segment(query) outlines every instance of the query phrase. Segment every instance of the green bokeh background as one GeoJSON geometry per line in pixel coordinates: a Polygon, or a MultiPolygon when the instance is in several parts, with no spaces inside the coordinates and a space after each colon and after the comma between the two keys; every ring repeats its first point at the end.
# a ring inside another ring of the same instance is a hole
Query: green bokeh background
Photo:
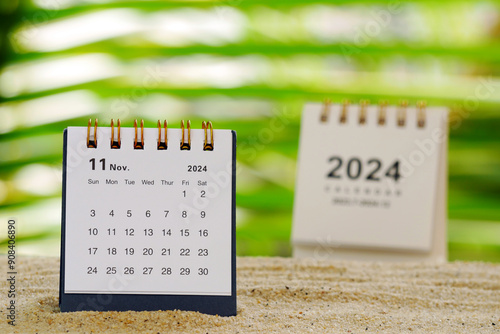
{"type": "Polygon", "coordinates": [[[429,105],[445,105],[451,108],[449,155],[449,259],[500,261],[500,162],[500,1],[300,1],[256,0],[200,1],[39,1],[4,1],[0,6],[0,149],[0,206],[2,249],[5,253],[6,220],[12,217],[18,220],[19,251],[26,254],[57,255],[59,247],[62,130],[68,126],[85,126],[89,118],[99,118],[101,125],[108,126],[111,118],[120,118],[125,126],[131,126],[134,119],[144,119],[147,126],[155,126],[157,119],[167,119],[172,126],[187,118],[197,125],[203,120],[211,119],[216,128],[234,129],[238,132],[237,247],[239,255],[291,255],[290,238],[300,113],[304,103],[329,98],[335,101],[369,99],[374,103],[384,99],[390,102],[427,100],[429,105]],[[286,126],[266,137],[261,131],[277,120],[286,126]]]}

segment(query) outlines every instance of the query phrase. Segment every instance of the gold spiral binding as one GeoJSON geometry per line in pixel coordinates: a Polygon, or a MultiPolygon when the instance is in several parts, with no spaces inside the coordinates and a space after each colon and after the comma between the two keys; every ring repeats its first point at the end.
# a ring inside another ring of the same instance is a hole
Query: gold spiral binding
{"type": "Polygon", "coordinates": [[[140,124],[141,128],[141,139],[139,143],[138,138],[138,125],[137,118],[134,122],[135,134],[134,145],[134,149],[144,149],[144,122],[142,119],[140,124]]]}
{"type": "Polygon", "coordinates": [[[401,127],[404,126],[405,126],[406,120],[406,112],[408,105],[408,101],[404,100],[403,99],[400,103],[400,107],[397,112],[397,125],[401,127]]]}
{"type": "Polygon", "coordinates": [[[202,124],[202,128],[204,131],[204,143],[203,150],[206,151],[213,151],[214,149],[213,129],[212,122],[210,121],[206,121],[208,122],[203,121],[202,124]],[[207,134],[208,130],[209,127],[210,129],[210,142],[208,142],[207,134]]]}
{"type": "Polygon", "coordinates": [[[366,110],[369,104],[369,100],[361,100],[360,103],[359,122],[359,124],[363,125],[366,124],[366,110]]]}
{"type": "Polygon", "coordinates": [[[183,150],[190,150],[191,144],[190,129],[191,131],[191,124],[189,120],[187,122],[187,143],[185,140],[185,129],[184,120],[181,121],[182,140],[181,138],[180,149],[183,150]]]}
{"type": "Polygon", "coordinates": [[[386,110],[388,103],[387,101],[383,100],[379,102],[379,107],[378,124],[381,125],[381,126],[386,124],[386,110]]]}
{"type": "Polygon", "coordinates": [[[340,123],[346,123],[347,121],[347,113],[349,104],[350,104],[349,100],[344,100],[343,103],[340,119],[340,123]]]}
{"type": "Polygon", "coordinates": [[[117,129],[118,127],[117,134],[117,141],[115,141],[114,130],[114,121],[115,120],[111,119],[111,136],[110,145],[111,149],[120,149],[121,145],[121,133],[120,135],[121,123],[119,118],[117,121],[117,129]]]}
{"type": "Polygon", "coordinates": [[[424,101],[421,101],[417,102],[417,107],[418,111],[417,118],[417,125],[419,128],[423,128],[425,126],[426,120],[425,112],[426,106],[426,102],[424,101]]]}
{"type": "Polygon", "coordinates": [[[90,136],[90,131],[92,123],[91,119],[90,118],[88,122],[87,135],[87,147],[90,148],[97,148],[97,132],[98,120],[96,117],[94,125],[94,131],[93,138],[91,141],[90,136]]]}
{"type": "Polygon", "coordinates": [[[168,147],[167,131],[168,125],[166,120],[164,120],[164,138],[162,142],[161,129],[161,123],[159,119],[157,125],[158,127],[158,134],[157,149],[160,150],[166,150],[168,147]]]}
{"type": "MultiPolygon", "coordinates": [[[[397,126],[402,127],[406,125],[407,119],[407,110],[409,105],[407,100],[401,100],[396,114],[397,120],[397,126]]],[[[425,127],[426,121],[426,113],[427,103],[424,101],[417,101],[417,125],[419,129],[425,127]]],[[[387,112],[388,102],[384,100],[379,101],[378,121],[377,119],[378,125],[382,126],[386,124],[387,120],[387,112]]],[[[360,100],[359,118],[358,120],[360,125],[367,124],[367,110],[370,104],[370,100],[360,100]]],[[[320,122],[327,122],[329,115],[331,106],[331,102],[329,99],[325,99],[323,103],[323,107],[320,118],[320,122]]],[[[346,123],[350,101],[346,99],[343,102],[339,122],[342,123],[346,123]]]]}
{"type": "Polygon", "coordinates": [[[328,121],[328,118],[330,110],[331,104],[331,100],[328,98],[327,97],[324,101],[323,105],[323,109],[321,114],[320,121],[323,123],[328,121]]]}

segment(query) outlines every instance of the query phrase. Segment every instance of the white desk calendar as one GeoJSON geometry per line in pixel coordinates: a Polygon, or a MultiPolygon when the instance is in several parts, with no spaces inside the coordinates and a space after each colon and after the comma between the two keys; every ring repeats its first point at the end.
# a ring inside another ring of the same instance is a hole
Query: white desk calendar
{"type": "Polygon", "coordinates": [[[90,120],[87,127],[69,127],[64,131],[63,194],[60,287],[60,311],[155,310],[188,310],[224,316],[236,315],[235,199],[235,163],[236,135],[234,131],[213,129],[212,124],[203,122],[202,129],[191,129],[189,121],[179,129],[168,128],[166,121],[155,128],[145,128],[142,121],[139,127],[136,120],[133,128],[122,128],[119,120],[116,127],[111,121],[111,127],[97,127],[97,119],[92,127],[90,120]]]}
{"type": "Polygon", "coordinates": [[[448,112],[446,108],[427,108],[423,102],[412,108],[404,103],[399,106],[371,105],[364,101],[360,105],[334,104],[306,104],[302,117],[293,220],[292,241],[294,248],[294,256],[339,259],[404,261],[408,260],[441,262],[447,259],[446,233],[448,112]]]}

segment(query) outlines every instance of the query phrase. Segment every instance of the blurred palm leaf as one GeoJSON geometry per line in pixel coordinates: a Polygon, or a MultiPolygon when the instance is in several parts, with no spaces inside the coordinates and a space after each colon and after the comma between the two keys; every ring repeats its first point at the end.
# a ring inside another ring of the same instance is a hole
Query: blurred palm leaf
{"type": "Polygon", "coordinates": [[[394,103],[405,97],[412,102],[422,99],[452,107],[450,142],[450,181],[449,202],[451,258],[500,260],[500,240],[495,244],[488,236],[494,231],[479,221],[500,221],[500,145],[499,128],[500,12],[496,1],[413,1],[395,7],[384,1],[325,1],[312,2],[267,0],[187,1],[87,1],[71,0],[48,2],[39,0],[2,4],[0,61],[4,68],[0,78],[0,217],[18,217],[21,225],[20,236],[27,245],[58,236],[62,131],[66,126],[83,126],[89,117],[97,117],[106,125],[111,118],[121,118],[124,124],[130,124],[134,118],[142,118],[152,127],[157,119],[167,118],[172,125],[187,117],[198,123],[203,119],[213,119],[217,128],[230,128],[238,131],[240,172],[238,183],[238,253],[251,255],[288,255],[300,111],[304,102],[329,97],[335,100],[369,98],[374,102],[384,99],[394,103]],[[269,129],[274,119],[285,125],[265,138],[261,129],[269,129]],[[466,238],[465,230],[478,228],[475,239],[466,238]]]}

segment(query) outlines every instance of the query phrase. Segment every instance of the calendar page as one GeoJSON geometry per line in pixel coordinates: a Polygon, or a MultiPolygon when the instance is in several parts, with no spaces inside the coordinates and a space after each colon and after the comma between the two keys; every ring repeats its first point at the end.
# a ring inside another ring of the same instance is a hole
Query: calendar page
{"type": "Polygon", "coordinates": [[[438,236],[434,235],[438,205],[445,211],[443,199],[438,198],[438,184],[445,183],[446,175],[440,165],[445,154],[447,138],[447,110],[443,108],[429,108],[420,110],[415,107],[384,106],[336,105],[309,104],[304,107],[301,128],[297,181],[294,208],[294,222],[292,238],[295,245],[329,246],[338,248],[392,250],[407,252],[430,252],[436,238],[443,238],[439,243],[444,249],[444,233],[438,236]]]}
{"type": "MultiPolygon", "coordinates": [[[[235,313],[234,188],[235,134],[229,130],[213,130],[213,150],[203,150],[207,135],[204,129],[167,129],[167,147],[159,148],[159,143],[164,137],[165,129],[145,128],[141,139],[141,129],[121,128],[119,148],[112,148],[111,128],[96,127],[97,148],[87,147],[89,132],[88,127],[69,127],[65,133],[65,157],[61,287],[63,309],[65,299],[70,310],[75,307],[70,297],[92,294],[114,296],[109,304],[98,305],[103,309],[168,309],[175,308],[197,310],[214,314],[235,313]],[[218,299],[203,299],[202,296],[228,296],[234,305],[227,307],[218,299]],[[185,298],[159,298],[154,304],[140,296],[177,296],[185,298]],[[182,130],[189,139],[189,148],[182,149],[182,130]],[[136,149],[137,137],[142,144],[143,148],[136,149]]],[[[88,304],[85,298],[78,298],[78,306],[84,309],[99,309],[88,304]]],[[[113,138],[118,140],[115,128],[113,138]]]]}

